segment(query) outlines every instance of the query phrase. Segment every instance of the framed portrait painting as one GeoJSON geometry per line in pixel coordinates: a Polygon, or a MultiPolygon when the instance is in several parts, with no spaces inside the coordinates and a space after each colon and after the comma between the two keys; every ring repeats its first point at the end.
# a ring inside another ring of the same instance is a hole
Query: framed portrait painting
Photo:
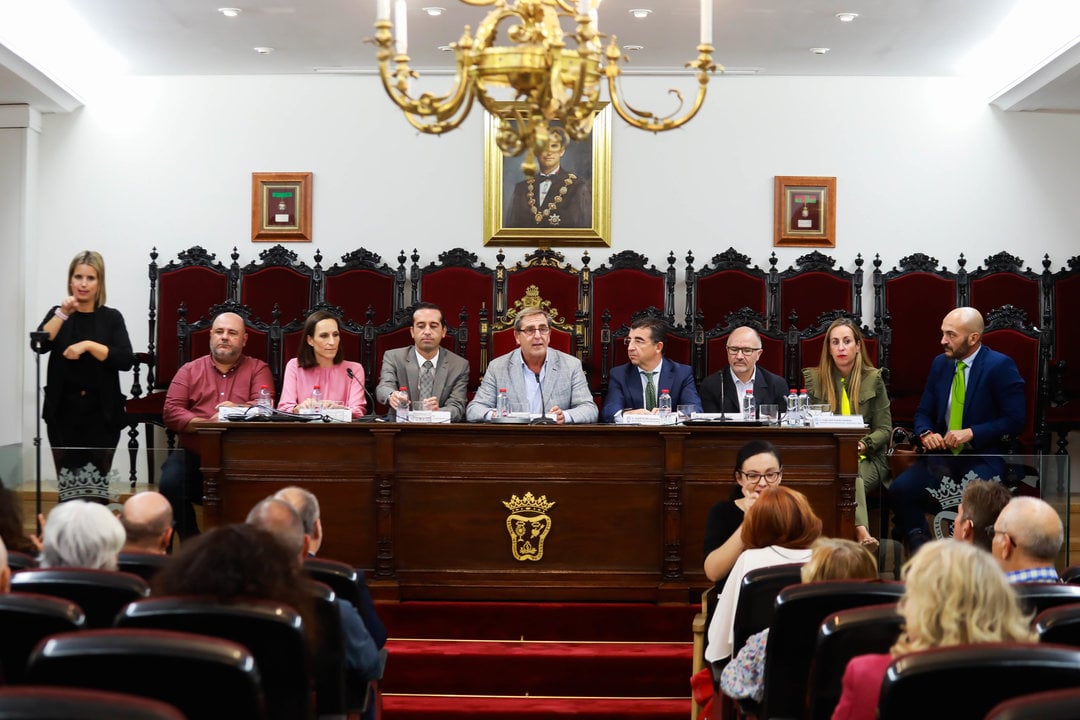
{"type": "MultiPolygon", "coordinates": [[[[521,168],[525,156],[505,156],[495,141],[500,118],[486,112],[484,156],[484,244],[515,245],[548,248],[558,246],[610,246],[611,170],[610,107],[605,102],[594,115],[592,133],[583,141],[571,141],[558,121],[550,123],[550,140],[547,150],[536,158],[538,169],[533,178],[526,178],[521,168]]],[[[510,111],[520,103],[499,103],[510,111]]]]}
{"type": "Polygon", "coordinates": [[[310,242],[312,238],[311,225],[312,191],[312,172],[300,173],[252,173],[252,206],[251,210],[252,242],[310,242]]]}
{"type": "Polygon", "coordinates": [[[774,246],[813,247],[835,247],[836,177],[776,176],[774,191],[774,246]]]}

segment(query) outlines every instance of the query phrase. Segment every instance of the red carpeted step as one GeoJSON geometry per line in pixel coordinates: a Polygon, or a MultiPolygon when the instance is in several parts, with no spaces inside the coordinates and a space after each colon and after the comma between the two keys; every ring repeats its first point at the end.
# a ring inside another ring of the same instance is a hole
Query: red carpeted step
{"type": "Polygon", "coordinates": [[[564,603],[456,602],[410,602],[379,604],[378,611],[392,638],[438,638],[480,640],[632,641],[645,642],[688,642],[692,639],[691,626],[694,614],[700,609],[694,605],[661,606],[641,603],[564,603]]]}
{"type": "Polygon", "coordinates": [[[406,641],[392,639],[387,644],[389,659],[381,687],[385,693],[405,693],[486,695],[628,696],[677,697],[689,693],[688,680],[692,665],[692,643],[576,643],[530,642],[406,641]]]}
{"type": "Polygon", "coordinates": [[[494,697],[429,696],[425,697],[384,695],[382,701],[383,713],[385,720],[430,720],[434,717],[444,720],[475,720],[482,718],[524,720],[545,720],[552,717],[573,716],[579,720],[610,720],[616,718],[639,720],[685,720],[690,710],[690,698],[563,698],[531,697],[516,698],[494,697]]]}

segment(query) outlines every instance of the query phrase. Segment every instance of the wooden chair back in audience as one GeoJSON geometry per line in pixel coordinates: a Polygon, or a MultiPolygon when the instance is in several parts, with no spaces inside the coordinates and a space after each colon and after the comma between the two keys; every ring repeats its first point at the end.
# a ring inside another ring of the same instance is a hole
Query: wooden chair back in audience
{"type": "Polygon", "coordinates": [[[750,636],[772,626],[776,599],[784,588],[800,583],[802,562],[755,569],[746,573],[742,580],[738,602],[735,613],[734,624],[732,658],[743,647],[750,636]]]}
{"type": "Polygon", "coordinates": [[[21,593],[0,594],[0,679],[9,684],[23,683],[27,662],[37,644],[49,635],[82,629],[85,624],[85,616],[79,606],[68,600],[44,595],[21,593]]]}
{"type": "Polygon", "coordinates": [[[128,603],[149,595],[149,585],[141,577],[125,572],[79,568],[36,568],[24,570],[12,576],[11,587],[13,592],[25,592],[42,594],[66,599],[77,604],[85,614],[87,628],[110,628],[117,614],[128,603]]]}
{"type": "Polygon", "coordinates": [[[1080,603],[1055,606],[1039,613],[1035,620],[1034,625],[1041,642],[1045,642],[1080,647],[1080,603]]]}
{"type": "Polygon", "coordinates": [[[140,576],[149,583],[158,572],[170,562],[172,556],[155,553],[133,552],[121,552],[118,556],[118,570],[140,576]]]}
{"type": "Polygon", "coordinates": [[[1080,585],[1045,583],[1017,583],[1012,586],[1017,594],[1022,608],[1026,613],[1037,614],[1050,608],[1069,604],[1080,603],[1080,585]]]}
{"type": "Polygon", "coordinates": [[[97,690],[53,687],[47,686],[0,687],[0,720],[186,720],[184,715],[174,706],[160,701],[130,694],[97,690]]]}
{"type": "Polygon", "coordinates": [[[989,711],[984,720],[1075,720],[1080,702],[1080,688],[1070,688],[1023,695],[1003,701],[989,711]]]}
{"type": "Polygon", "coordinates": [[[99,629],[54,635],[40,645],[30,658],[27,670],[27,683],[34,684],[124,692],[160,700],[176,707],[188,718],[243,718],[253,720],[267,720],[259,672],[252,654],[242,645],[216,637],[148,629],[99,629]]]}
{"type": "Polygon", "coordinates": [[[935,717],[982,718],[1000,701],[1034,692],[1077,687],[1080,683],[1080,649],[1051,645],[1016,643],[981,643],[939,648],[909,654],[896,659],[888,668],[882,685],[878,709],[878,720],[909,720],[931,714],[935,717]]]}

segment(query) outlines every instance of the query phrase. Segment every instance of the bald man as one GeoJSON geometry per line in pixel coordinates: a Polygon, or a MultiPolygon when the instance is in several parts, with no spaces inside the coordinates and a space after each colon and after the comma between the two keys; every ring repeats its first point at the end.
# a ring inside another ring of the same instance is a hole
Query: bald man
{"type": "Polygon", "coordinates": [[[120,519],[126,534],[126,540],[121,552],[165,554],[170,544],[173,532],[173,516],[171,504],[162,494],[151,490],[134,494],[124,503],[120,515],[120,519]]]}
{"type": "Polygon", "coordinates": [[[701,398],[704,411],[710,413],[734,413],[737,417],[741,410],[741,402],[747,389],[752,389],[757,407],[766,404],[775,404],[785,410],[788,385],[785,379],[757,365],[762,355],[762,345],[760,337],[753,328],[744,326],[736,328],[728,337],[726,349],[728,366],[704,379],[701,386],[701,398]]]}
{"type": "Polygon", "coordinates": [[[196,433],[199,424],[216,421],[219,407],[255,404],[262,386],[275,387],[273,376],[268,365],[261,360],[242,354],[248,338],[244,319],[234,312],[222,312],[214,318],[210,334],[210,353],[185,364],[177,372],[169,386],[164,404],[163,418],[166,426],[178,434],[180,447],[170,454],[163,465],[159,488],[172,505],[177,533],[182,540],[199,533],[193,503],[202,504],[203,491],[196,433]]]}
{"type": "Polygon", "coordinates": [[[932,495],[946,476],[958,484],[970,475],[980,479],[1000,481],[1004,465],[1000,458],[987,455],[1001,453],[1000,441],[1005,434],[1019,434],[1024,428],[1026,417],[1024,382],[1013,359],[982,344],[984,324],[981,314],[973,308],[961,307],[947,313],[941,326],[943,353],[933,360],[924,391],[915,414],[915,430],[929,454],[899,476],[888,490],[899,533],[913,551],[931,539],[924,512],[937,512],[940,505],[932,495]],[[962,390],[962,412],[953,412],[955,393],[962,390]]]}
{"type": "Polygon", "coordinates": [[[994,524],[994,534],[991,551],[1001,566],[1010,582],[1019,583],[1041,582],[1056,583],[1061,581],[1054,564],[1064,541],[1064,533],[1062,519],[1050,504],[1038,498],[1024,496],[1012,499],[1001,512],[994,524]]]}

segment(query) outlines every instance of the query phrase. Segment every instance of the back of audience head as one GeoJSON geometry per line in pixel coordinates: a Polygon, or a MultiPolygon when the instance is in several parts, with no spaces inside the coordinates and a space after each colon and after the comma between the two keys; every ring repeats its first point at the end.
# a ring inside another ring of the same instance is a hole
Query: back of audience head
{"type": "Polygon", "coordinates": [[[124,504],[119,518],[126,533],[125,551],[156,553],[164,553],[168,547],[173,533],[173,515],[171,506],[165,496],[153,491],[144,491],[131,496],[124,504]]]}
{"type": "Polygon", "coordinates": [[[813,511],[806,496],[800,492],[781,486],[771,486],[761,491],[756,501],[746,513],[741,536],[744,545],[748,548],[761,548],[773,545],[794,549],[808,549],[820,535],[822,526],[821,520],[813,511]]]}
{"type": "Polygon", "coordinates": [[[17,493],[3,486],[0,481],[0,536],[9,550],[33,554],[37,552],[30,538],[26,535],[23,525],[23,517],[20,498],[17,493]]]}
{"type": "Polygon", "coordinates": [[[118,518],[103,505],[79,500],[72,500],[57,505],[49,514],[43,537],[43,547],[40,563],[41,567],[76,567],[117,570],[117,555],[124,544],[125,532],[118,518]]]}
{"type": "Polygon", "coordinates": [[[1055,509],[1044,500],[1034,497],[1022,496],[1011,499],[1002,510],[994,524],[995,535],[1002,535],[1001,547],[991,550],[1007,570],[1053,565],[1064,541],[1063,522],[1055,509]]]}
{"type": "Polygon", "coordinates": [[[280,542],[294,559],[294,563],[298,568],[309,547],[309,539],[305,534],[302,520],[294,508],[287,502],[271,497],[259,502],[249,513],[245,521],[248,524],[267,531],[280,542]]]}
{"type": "Polygon", "coordinates": [[[284,602],[298,607],[302,599],[298,594],[295,561],[282,544],[267,531],[247,524],[233,524],[214,528],[183,543],[179,553],[156,575],[152,584],[155,594],[211,596],[223,603],[240,598],[251,598],[284,602]]]}
{"type": "Polygon", "coordinates": [[[901,572],[906,591],[898,607],[905,620],[905,628],[892,650],[893,655],[937,647],[986,642],[1033,642],[1036,638],[1030,627],[1030,619],[1023,614],[1014,591],[999,566],[990,555],[970,544],[951,540],[928,542],[908,562],[901,572]]]}
{"type": "Polygon", "coordinates": [[[952,534],[958,540],[969,542],[989,552],[992,545],[994,522],[1002,510],[1012,497],[1007,487],[999,482],[984,480],[972,480],[965,487],[952,534]]]}
{"type": "Polygon", "coordinates": [[[288,503],[299,515],[302,522],[304,532],[309,538],[309,546],[308,551],[313,555],[317,553],[323,540],[323,535],[320,516],[320,506],[317,498],[312,492],[297,486],[290,486],[279,490],[272,498],[288,503]]]}
{"type": "Polygon", "coordinates": [[[853,579],[876,579],[878,575],[877,560],[864,544],[845,539],[821,537],[813,543],[811,558],[801,567],[801,578],[803,582],[816,582],[830,580],[853,579]]]}

